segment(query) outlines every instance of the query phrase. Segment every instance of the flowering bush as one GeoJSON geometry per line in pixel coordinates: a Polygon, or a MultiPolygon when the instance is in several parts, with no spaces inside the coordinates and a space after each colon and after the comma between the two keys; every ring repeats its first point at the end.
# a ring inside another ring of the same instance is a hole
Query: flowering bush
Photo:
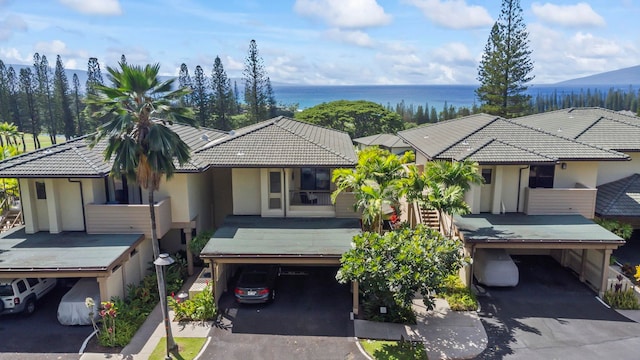
{"type": "Polygon", "coordinates": [[[101,303],[101,309],[99,312],[99,316],[101,317],[101,321],[102,327],[98,335],[101,344],[105,346],[117,346],[116,341],[116,319],[118,312],[114,302],[108,301],[101,303]]]}

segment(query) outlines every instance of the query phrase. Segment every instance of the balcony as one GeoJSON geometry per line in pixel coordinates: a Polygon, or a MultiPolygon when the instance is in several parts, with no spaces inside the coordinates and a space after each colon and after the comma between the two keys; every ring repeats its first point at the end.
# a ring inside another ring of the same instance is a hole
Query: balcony
{"type": "Polygon", "coordinates": [[[554,215],[579,214],[593,220],[595,209],[597,189],[593,188],[589,188],[581,184],[577,183],[575,188],[525,188],[525,207],[524,212],[529,215],[554,215]]]}
{"type": "MultiPolygon", "coordinates": [[[[93,234],[126,233],[142,233],[151,238],[151,227],[149,209],[148,204],[96,204],[92,203],[85,206],[86,228],[86,233],[93,234]]],[[[155,204],[156,224],[157,236],[160,238],[170,230],[172,222],[170,197],[159,201],[155,204]]]]}

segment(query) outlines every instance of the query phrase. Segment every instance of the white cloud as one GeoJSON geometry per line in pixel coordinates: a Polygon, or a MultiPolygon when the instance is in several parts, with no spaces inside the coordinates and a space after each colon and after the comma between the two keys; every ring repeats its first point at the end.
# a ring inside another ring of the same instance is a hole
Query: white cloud
{"type": "Polygon", "coordinates": [[[27,30],[28,27],[26,22],[19,15],[13,14],[3,19],[0,19],[0,41],[9,39],[13,34],[14,32],[19,31],[23,32],[27,30]]]}
{"type": "Polygon", "coordinates": [[[460,65],[476,65],[477,60],[471,53],[465,44],[457,42],[449,43],[433,51],[433,57],[445,63],[460,65]]]}
{"type": "Polygon", "coordinates": [[[81,13],[91,15],[121,15],[122,11],[119,0],[59,0],[61,4],[69,7],[81,13]]]}
{"type": "Polygon", "coordinates": [[[343,30],[336,28],[327,31],[326,34],[329,38],[335,40],[350,44],[356,45],[362,47],[372,47],[374,44],[373,40],[365,32],[358,30],[343,30]]]}
{"type": "Polygon", "coordinates": [[[465,0],[406,0],[404,1],[420,9],[426,18],[438,25],[446,28],[457,29],[463,29],[476,28],[490,26],[495,22],[484,7],[477,5],[468,5],[465,0]]]}
{"type": "Polygon", "coordinates": [[[294,9],[299,15],[315,18],[319,18],[331,26],[341,28],[363,28],[380,26],[385,25],[391,22],[391,18],[377,2],[376,0],[295,0],[294,9]]]}
{"type": "Polygon", "coordinates": [[[599,26],[603,26],[606,24],[604,18],[594,11],[588,3],[580,3],[573,5],[559,5],[548,3],[543,4],[533,3],[531,7],[532,11],[537,18],[541,21],[549,24],[553,24],[568,27],[599,26]]]}
{"type": "Polygon", "coordinates": [[[0,48],[0,56],[6,64],[12,63],[19,64],[31,64],[32,58],[32,54],[26,54],[23,56],[18,49],[14,48],[0,48]]]}

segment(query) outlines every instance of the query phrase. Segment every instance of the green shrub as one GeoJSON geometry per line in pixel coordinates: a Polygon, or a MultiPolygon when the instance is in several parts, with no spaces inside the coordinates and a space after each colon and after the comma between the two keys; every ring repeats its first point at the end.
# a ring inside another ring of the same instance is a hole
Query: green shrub
{"type": "MultiPolygon", "coordinates": [[[[108,347],[123,347],[127,345],[156,305],[159,299],[156,274],[155,270],[144,278],[138,285],[128,284],[126,300],[114,298],[109,302],[104,302],[100,314],[101,318],[97,337],[100,345],[108,347]]],[[[167,289],[168,293],[179,291],[187,275],[186,262],[183,257],[178,254],[174,254],[175,263],[166,268],[167,289]]]]}
{"type": "Polygon", "coordinates": [[[478,309],[478,304],[476,296],[469,288],[465,286],[457,275],[448,275],[443,284],[443,289],[441,294],[448,303],[451,309],[455,311],[472,311],[478,309]]]}
{"type": "Polygon", "coordinates": [[[196,294],[193,298],[182,301],[173,297],[168,297],[169,305],[175,313],[175,317],[177,321],[190,320],[201,321],[214,320],[217,313],[217,310],[210,283],[207,284],[203,291],[196,294]]]}
{"type": "Polygon", "coordinates": [[[613,233],[626,240],[630,239],[633,232],[633,227],[629,224],[621,222],[616,220],[600,218],[595,217],[594,221],[598,224],[613,233]]]}
{"type": "Polygon", "coordinates": [[[214,234],[214,230],[208,230],[202,232],[197,235],[191,240],[189,248],[194,255],[198,256],[211,238],[214,234]]]}
{"type": "Polygon", "coordinates": [[[640,305],[633,289],[627,289],[626,291],[616,290],[609,290],[605,292],[603,300],[610,306],[616,309],[627,310],[640,310],[640,305]]]}
{"type": "Polygon", "coordinates": [[[390,296],[390,300],[386,301],[378,299],[365,299],[362,305],[363,312],[366,319],[372,321],[396,323],[409,324],[416,324],[416,318],[415,314],[410,306],[406,307],[400,305],[393,301],[390,296]],[[380,307],[385,307],[387,311],[385,314],[380,313],[380,307]]]}

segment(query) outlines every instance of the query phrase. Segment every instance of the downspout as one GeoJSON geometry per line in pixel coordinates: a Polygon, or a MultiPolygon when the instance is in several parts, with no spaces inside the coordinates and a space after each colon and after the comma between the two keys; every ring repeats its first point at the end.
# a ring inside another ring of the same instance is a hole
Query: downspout
{"type": "Polygon", "coordinates": [[[71,183],[75,183],[79,184],[80,191],[81,201],[82,214],[84,231],[86,232],[87,229],[86,224],[86,217],[84,205],[84,200],[82,182],[79,180],[73,180],[69,178],[67,180],[71,183]]]}
{"type": "Polygon", "coordinates": [[[282,168],[283,188],[283,211],[285,219],[287,216],[287,206],[288,206],[287,202],[288,184],[288,177],[287,179],[285,168],[282,168]]]}
{"type": "Polygon", "coordinates": [[[527,167],[519,168],[518,190],[517,188],[517,201],[516,212],[519,212],[519,206],[520,200],[521,188],[522,170],[529,169],[529,166],[525,166],[527,167]]]}

